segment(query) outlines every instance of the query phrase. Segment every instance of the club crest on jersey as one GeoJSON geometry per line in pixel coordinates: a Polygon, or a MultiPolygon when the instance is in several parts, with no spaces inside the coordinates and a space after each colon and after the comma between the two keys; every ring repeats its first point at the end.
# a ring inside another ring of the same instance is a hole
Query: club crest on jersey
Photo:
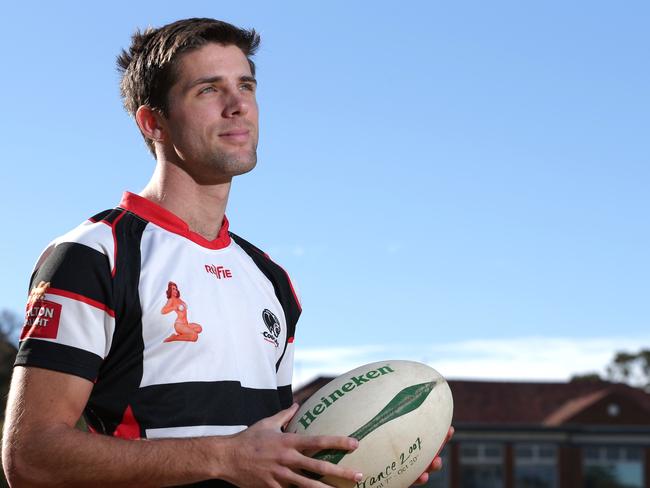
{"type": "Polygon", "coordinates": [[[30,293],[26,309],[25,322],[20,336],[20,340],[30,337],[54,339],[57,337],[62,306],[61,304],[44,299],[46,292],[50,286],[49,282],[41,281],[38,285],[34,287],[30,293]]]}
{"type": "Polygon", "coordinates": [[[274,313],[267,309],[264,309],[262,313],[262,317],[267,330],[261,333],[266,341],[274,344],[276,348],[279,346],[278,338],[281,331],[281,327],[278,319],[274,313]]]}

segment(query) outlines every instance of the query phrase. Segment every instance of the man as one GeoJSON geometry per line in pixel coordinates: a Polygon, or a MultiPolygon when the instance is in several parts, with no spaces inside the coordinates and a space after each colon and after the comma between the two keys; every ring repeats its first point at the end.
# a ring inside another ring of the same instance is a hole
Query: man
{"type": "Polygon", "coordinates": [[[359,443],[353,438],[283,434],[282,429],[297,410],[291,395],[293,335],[301,308],[287,274],[259,249],[229,231],[225,211],[232,178],[255,167],[258,132],[255,67],[251,59],[259,44],[259,35],[213,19],[187,19],[134,35],[131,48],[118,58],[125,107],[133,116],[157,162],[151,181],[139,195],[126,193],[117,208],[102,212],[50,244],[38,261],[32,277],[28,307],[8,403],[3,444],[3,464],[11,486],[166,486],[196,483],[208,486],[325,486],[305,475],[303,470],[359,481],[363,474],[304,455],[320,449],[354,450],[359,443]],[[74,429],[82,413],[93,434],[74,429]]]}

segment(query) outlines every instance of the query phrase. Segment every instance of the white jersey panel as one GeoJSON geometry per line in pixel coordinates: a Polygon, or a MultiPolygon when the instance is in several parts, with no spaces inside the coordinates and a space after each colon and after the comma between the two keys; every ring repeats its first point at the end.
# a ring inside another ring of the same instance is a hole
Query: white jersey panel
{"type": "Polygon", "coordinates": [[[76,299],[70,298],[53,293],[45,293],[45,299],[49,302],[53,302],[60,305],[58,329],[55,338],[49,338],[35,337],[34,340],[49,341],[82,349],[95,354],[102,358],[106,357],[110,349],[115,328],[115,319],[103,310],[76,299]]]}
{"type": "Polygon", "coordinates": [[[234,242],[224,249],[208,249],[150,223],[142,235],[139,291],[142,315],[144,351],[141,387],[173,383],[227,381],[239,381],[243,387],[273,389],[278,387],[275,366],[285,344],[287,327],[283,311],[271,283],[259,270],[247,254],[234,242]]]}
{"type": "Polygon", "coordinates": [[[87,246],[105,255],[109,261],[109,268],[113,270],[115,261],[115,246],[112,228],[105,223],[99,222],[95,223],[87,221],[52,242],[56,245],[66,242],[73,242],[87,246]]]}
{"type": "Polygon", "coordinates": [[[292,381],[293,371],[294,345],[291,341],[287,346],[285,354],[280,364],[277,372],[278,384],[280,386],[286,386],[291,385],[292,381]]]}
{"type": "Polygon", "coordinates": [[[225,435],[232,435],[244,430],[248,427],[243,425],[225,426],[202,425],[200,426],[172,427],[164,428],[146,429],[146,435],[148,439],[163,438],[176,438],[195,437],[225,435]]]}
{"type": "Polygon", "coordinates": [[[39,257],[33,269],[38,269],[52,252],[57,245],[68,242],[81,244],[91,248],[105,255],[109,261],[109,270],[114,267],[115,246],[111,227],[101,222],[94,223],[90,221],[85,221],[72,230],[50,242],[46,248],[39,257]]]}

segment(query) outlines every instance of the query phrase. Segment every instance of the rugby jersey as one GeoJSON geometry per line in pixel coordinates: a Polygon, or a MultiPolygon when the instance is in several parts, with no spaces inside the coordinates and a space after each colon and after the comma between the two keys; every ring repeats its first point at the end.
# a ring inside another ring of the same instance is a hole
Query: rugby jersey
{"type": "Polygon", "coordinates": [[[291,384],[294,330],[302,308],[287,274],[262,251],[229,231],[226,217],[217,237],[212,242],[195,233],[178,217],[143,197],[126,192],[117,208],[102,212],[50,244],[38,260],[30,284],[30,295],[16,365],[35,366],[79,376],[95,382],[84,415],[91,431],[126,438],[156,438],[232,434],[292,404],[291,384]]]}

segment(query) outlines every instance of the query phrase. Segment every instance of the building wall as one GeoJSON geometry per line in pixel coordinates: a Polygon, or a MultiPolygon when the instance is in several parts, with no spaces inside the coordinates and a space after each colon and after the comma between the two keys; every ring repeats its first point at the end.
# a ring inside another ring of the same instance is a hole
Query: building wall
{"type": "MultiPolygon", "coordinates": [[[[488,433],[463,431],[460,427],[457,435],[445,450],[443,460],[445,473],[433,475],[428,487],[436,488],[522,488],[522,484],[517,482],[515,475],[518,465],[516,452],[517,446],[528,445],[532,440],[535,445],[552,446],[556,453],[555,462],[555,484],[549,486],[553,488],[592,488],[626,486],[606,483],[586,485],[585,463],[594,463],[599,461],[587,461],[587,448],[591,454],[600,454],[604,462],[608,463],[607,457],[610,453],[632,452],[641,454],[638,461],[623,461],[628,468],[641,469],[641,485],[629,485],[635,487],[650,488],[650,444],[642,433],[637,436],[626,434],[625,439],[618,435],[605,436],[601,434],[581,435],[576,439],[571,432],[556,432],[550,436],[511,432],[494,432],[488,433]],[[498,468],[491,467],[491,458],[485,455],[485,450],[475,458],[487,462],[484,477],[476,476],[477,468],[463,461],[464,446],[482,445],[499,446],[502,454],[498,462],[498,468]],[[501,471],[500,482],[495,484],[495,470],[501,471]],[[623,439],[628,443],[620,443],[623,439]]],[[[524,488],[536,488],[541,485],[527,484],[524,488]]],[[[523,465],[520,460],[518,469],[523,470],[523,465]]]]}

